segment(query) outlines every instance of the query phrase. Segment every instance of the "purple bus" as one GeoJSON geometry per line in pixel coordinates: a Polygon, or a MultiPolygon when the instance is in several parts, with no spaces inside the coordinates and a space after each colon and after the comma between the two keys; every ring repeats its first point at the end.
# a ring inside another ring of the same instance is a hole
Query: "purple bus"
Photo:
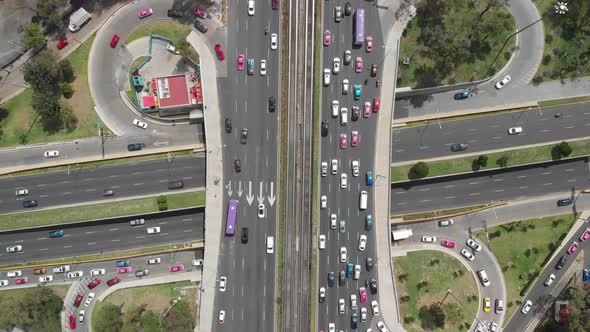
{"type": "Polygon", "coordinates": [[[354,44],[357,45],[361,45],[364,43],[365,35],[365,13],[363,8],[357,8],[355,12],[354,21],[354,44]]]}
{"type": "Polygon", "coordinates": [[[236,222],[238,206],[239,204],[237,200],[230,200],[228,204],[227,218],[226,222],[226,226],[225,235],[228,236],[233,236],[235,233],[236,222]]]}

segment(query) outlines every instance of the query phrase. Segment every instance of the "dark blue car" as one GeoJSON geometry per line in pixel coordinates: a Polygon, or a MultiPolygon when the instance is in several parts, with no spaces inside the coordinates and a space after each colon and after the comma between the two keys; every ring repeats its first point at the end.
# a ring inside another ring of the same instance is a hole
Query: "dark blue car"
{"type": "Polygon", "coordinates": [[[49,232],[49,237],[52,238],[62,237],[64,235],[64,231],[62,230],[55,230],[57,231],[53,231],[49,232]]]}
{"type": "Polygon", "coordinates": [[[557,206],[561,207],[563,206],[567,206],[572,204],[572,200],[569,198],[565,199],[562,199],[557,201],[557,206]]]}
{"type": "Polygon", "coordinates": [[[454,99],[456,100],[460,100],[468,98],[470,96],[469,92],[465,91],[466,92],[462,92],[454,94],[454,99]]]}
{"type": "Polygon", "coordinates": [[[358,314],[354,313],[351,317],[351,328],[353,329],[357,329],[358,325],[358,314]]]}
{"type": "Polygon", "coordinates": [[[352,263],[348,263],[347,266],[346,277],[351,278],[353,273],[353,265],[352,263]]]}
{"type": "Polygon", "coordinates": [[[334,278],[335,280],[334,272],[329,272],[328,275],[328,285],[329,287],[333,287],[334,285],[334,278]]]}
{"type": "Polygon", "coordinates": [[[583,270],[583,281],[585,281],[590,280],[590,268],[587,268],[583,270]]]}

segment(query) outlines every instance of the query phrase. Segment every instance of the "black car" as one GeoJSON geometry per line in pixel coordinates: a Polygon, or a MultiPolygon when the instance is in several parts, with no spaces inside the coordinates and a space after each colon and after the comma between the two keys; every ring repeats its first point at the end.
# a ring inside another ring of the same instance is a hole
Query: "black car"
{"type": "Polygon", "coordinates": [[[276,103],[276,99],[274,97],[270,97],[268,101],[268,111],[271,112],[275,112],[276,103]]]}
{"type": "Polygon", "coordinates": [[[35,200],[28,200],[23,202],[23,207],[25,208],[29,208],[38,206],[38,202],[35,200]]]}
{"type": "Polygon", "coordinates": [[[246,243],[248,243],[248,229],[247,227],[243,227],[241,233],[241,242],[245,244],[246,243]]]}
{"type": "Polygon", "coordinates": [[[459,144],[453,144],[451,147],[451,151],[455,152],[462,151],[466,150],[468,148],[468,144],[464,144],[463,143],[459,144]]]}
{"type": "Polygon", "coordinates": [[[247,128],[243,128],[241,132],[241,144],[246,144],[247,142],[248,131],[247,128]]]}
{"type": "Polygon", "coordinates": [[[208,28],[201,22],[197,19],[196,19],[194,23],[194,26],[198,31],[202,33],[206,33],[208,30],[208,28]]]}
{"type": "Polygon", "coordinates": [[[371,257],[367,257],[366,260],[366,269],[367,271],[371,271],[372,270],[374,266],[373,259],[371,257]]]}
{"type": "Polygon", "coordinates": [[[175,10],[171,9],[167,11],[167,13],[168,17],[175,18],[180,18],[184,16],[180,10],[175,10]]]}
{"type": "Polygon", "coordinates": [[[328,135],[329,129],[328,121],[327,120],[323,120],[321,126],[321,133],[322,137],[326,137],[328,135]]]}
{"type": "Polygon", "coordinates": [[[358,325],[358,315],[357,313],[353,313],[351,317],[351,328],[353,329],[357,329],[358,325]]]}
{"type": "Polygon", "coordinates": [[[570,205],[572,204],[572,200],[569,198],[565,199],[562,199],[557,201],[557,206],[561,207],[570,205]]]}
{"type": "Polygon", "coordinates": [[[347,2],[345,5],[344,10],[344,12],[346,16],[350,16],[352,12],[352,7],[351,2],[347,2]]]}
{"type": "Polygon", "coordinates": [[[241,163],[239,159],[235,159],[237,160],[234,160],[234,167],[236,172],[241,172],[241,163]]]}
{"type": "Polygon", "coordinates": [[[232,131],[232,126],[231,119],[227,118],[225,120],[225,129],[226,133],[231,133],[232,131]]]}
{"type": "Polygon", "coordinates": [[[345,271],[340,271],[339,276],[339,286],[343,286],[345,283],[346,276],[345,271]]]}
{"type": "Polygon", "coordinates": [[[183,181],[179,181],[181,180],[177,181],[172,181],[168,182],[168,189],[180,189],[184,187],[183,181]]]}
{"type": "Polygon", "coordinates": [[[360,110],[358,106],[357,105],[353,105],[352,107],[351,118],[352,121],[357,121],[360,117],[360,110]]]}
{"type": "Polygon", "coordinates": [[[377,288],[377,283],[375,279],[371,279],[369,283],[369,286],[371,294],[377,294],[378,289],[377,288]]]}
{"type": "Polygon", "coordinates": [[[567,261],[567,257],[564,255],[563,257],[562,255],[555,267],[556,270],[559,270],[563,268],[567,261]]]}
{"type": "Polygon", "coordinates": [[[142,147],[140,143],[134,143],[132,144],[128,144],[127,149],[128,147],[128,151],[138,151],[142,149],[142,147]]]}
{"type": "Polygon", "coordinates": [[[329,287],[333,287],[334,285],[335,275],[334,277],[334,272],[329,272],[328,275],[328,285],[329,287]]]}

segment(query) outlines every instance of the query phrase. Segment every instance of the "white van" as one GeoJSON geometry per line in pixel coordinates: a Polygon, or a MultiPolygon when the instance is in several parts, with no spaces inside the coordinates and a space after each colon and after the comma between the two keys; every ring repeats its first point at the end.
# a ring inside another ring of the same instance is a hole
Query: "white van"
{"type": "Polygon", "coordinates": [[[266,250],[267,254],[273,254],[274,252],[274,237],[272,236],[267,236],[266,243],[266,250]]]}
{"type": "Polygon", "coordinates": [[[339,113],[339,101],[337,100],[333,100],[332,103],[332,116],[333,118],[337,118],[339,113]]]}
{"type": "Polygon", "coordinates": [[[359,264],[355,265],[355,266],[353,278],[354,280],[358,280],[360,277],[361,270],[361,266],[359,264]]]}
{"type": "Polygon", "coordinates": [[[340,113],[341,118],[340,119],[340,123],[342,126],[346,126],[348,122],[348,112],[347,108],[341,108],[340,113]]]}
{"type": "Polygon", "coordinates": [[[498,314],[504,311],[504,301],[500,299],[496,299],[495,302],[495,312],[498,314]]]}
{"type": "Polygon", "coordinates": [[[489,280],[486,272],[485,269],[482,269],[477,271],[478,276],[480,280],[484,287],[490,286],[490,282],[489,280]]]}
{"type": "Polygon", "coordinates": [[[357,305],[356,294],[351,294],[350,296],[350,300],[351,310],[357,310],[357,305]]]}
{"type": "Polygon", "coordinates": [[[361,191],[360,196],[360,203],[359,201],[360,207],[359,205],[360,210],[365,210],[367,209],[367,205],[368,195],[367,191],[361,191]]]}

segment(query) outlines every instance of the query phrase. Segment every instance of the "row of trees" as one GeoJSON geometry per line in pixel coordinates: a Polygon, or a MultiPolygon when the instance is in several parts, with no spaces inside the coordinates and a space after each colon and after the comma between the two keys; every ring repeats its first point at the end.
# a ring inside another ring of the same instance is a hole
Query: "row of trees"
{"type": "Polygon", "coordinates": [[[12,330],[12,328],[17,327],[26,331],[52,332],[61,330],[60,315],[63,305],[61,298],[55,294],[51,287],[39,286],[35,288],[24,290],[24,296],[1,296],[2,307],[0,311],[0,329],[12,330]]]}

